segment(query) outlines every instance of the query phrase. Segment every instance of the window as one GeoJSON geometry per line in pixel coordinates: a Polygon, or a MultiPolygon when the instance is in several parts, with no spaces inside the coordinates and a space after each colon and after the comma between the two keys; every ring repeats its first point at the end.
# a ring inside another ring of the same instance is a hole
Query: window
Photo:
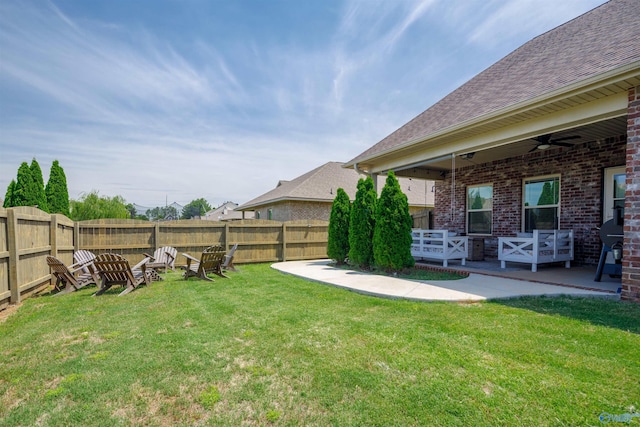
{"type": "Polygon", "coordinates": [[[535,229],[544,230],[558,229],[560,182],[560,176],[550,176],[528,179],[524,181],[524,232],[531,232],[535,229]]]}
{"type": "Polygon", "coordinates": [[[268,209],[267,213],[268,215],[268,219],[271,220],[273,219],[273,213],[272,209],[268,209]]]}
{"type": "Polygon", "coordinates": [[[492,219],[493,197],[493,188],[491,184],[485,185],[471,186],[467,187],[467,234],[492,234],[492,219]]]}
{"type": "Polygon", "coordinates": [[[605,169],[603,218],[605,222],[613,218],[615,213],[619,211],[620,215],[619,220],[624,219],[624,209],[626,186],[625,166],[621,167],[617,167],[605,169]]]}

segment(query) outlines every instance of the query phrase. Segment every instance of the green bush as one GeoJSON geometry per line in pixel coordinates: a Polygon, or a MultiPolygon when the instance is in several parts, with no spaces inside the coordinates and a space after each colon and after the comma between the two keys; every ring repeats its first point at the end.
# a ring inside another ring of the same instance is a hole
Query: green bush
{"type": "Polygon", "coordinates": [[[40,209],[45,212],[49,212],[47,200],[45,193],[44,181],[43,178],[42,171],[36,159],[34,157],[30,165],[31,176],[34,182],[33,188],[35,193],[34,194],[35,204],[40,209]]]}
{"type": "Polygon", "coordinates": [[[372,178],[368,177],[358,181],[355,199],[351,209],[349,233],[349,263],[359,268],[368,268],[374,263],[373,250],[373,236],[375,224],[375,209],[377,200],[377,196],[372,178]]]}
{"type": "Polygon", "coordinates": [[[330,221],[328,231],[328,242],[327,253],[330,258],[336,261],[338,265],[343,264],[349,253],[349,233],[350,211],[350,201],[348,196],[342,188],[338,188],[336,197],[333,202],[330,217],[330,221]]]}
{"type": "Polygon", "coordinates": [[[14,200],[14,194],[16,185],[16,181],[12,179],[6,191],[4,200],[3,205],[4,208],[8,208],[14,206],[13,202],[14,200]]]}
{"type": "Polygon", "coordinates": [[[12,206],[34,206],[38,204],[36,196],[36,182],[32,177],[31,170],[26,162],[23,161],[17,172],[17,179],[13,194],[12,206]]]}
{"type": "Polygon", "coordinates": [[[412,267],[415,263],[411,253],[412,236],[411,235],[412,221],[409,210],[407,197],[401,190],[394,173],[390,170],[376,207],[376,211],[373,244],[374,257],[375,263],[378,267],[386,271],[399,271],[405,268],[412,267]]]}
{"type": "Polygon", "coordinates": [[[69,200],[66,176],[62,167],[60,167],[58,160],[54,160],[50,170],[49,179],[45,188],[45,192],[50,213],[60,213],[70,218],[69,204],[69,200]]]}

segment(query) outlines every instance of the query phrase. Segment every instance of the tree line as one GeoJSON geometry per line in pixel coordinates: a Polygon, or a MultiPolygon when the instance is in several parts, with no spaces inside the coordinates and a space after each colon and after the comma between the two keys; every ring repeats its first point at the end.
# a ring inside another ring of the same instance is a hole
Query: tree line
{"type": "Polygon", "coordinates": [[[346,263],[361,269],[369,269],[375,266],[386,271],[400,271],[405,268],[413,267],[415,261],[411,254],[412,235],[411,237],[412,219],[410,215],[407,197],[402,191],[393,171],[390,171],[378,200],[372,177],[358,180],[356,195],[352,205],[345,190],[339,187],[332,205],[328,233],[327,255],[339,265],[346,263]]]}
{"type": "Polygon", "coordinates": [[[133,204],[128,202],[121,196],[101,196],[96,190],[82,194],[78,201],[69,198],[66,175],[58,160],[54,160],[50,170],[49,179],[45,187],[42,171],[35,157],[30,164],[23,162],[18,169],[16,179],[12,179],[6,191],[3,203],[4,208],[23,206],[32,206],[51,214],[57,213],[62,214],[75,221],[106,218],[128,219],[127,218],[155,221],[168,218],[177,219],[187,219],[204,216],[207,211],[212,209],[209,203],[203,198],[196,199],[184,206],[180,217],[175,207],[158,207],[142,212],[137,212],[133,204]]]}

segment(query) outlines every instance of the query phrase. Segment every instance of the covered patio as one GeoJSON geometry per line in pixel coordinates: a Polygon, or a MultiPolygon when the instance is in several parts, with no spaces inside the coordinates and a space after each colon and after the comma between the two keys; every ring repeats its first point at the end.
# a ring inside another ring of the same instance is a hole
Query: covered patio
{"type": "Polygon", "coordinates": [[[347,166],[374,176],[393,170],[395,175],[436,180],[434,229],[447,230],[482,240],[485,259],[498,259],[498,238],[529,234],[536,230],[572,230],[575,254],[569,270],[549,272],[551,267],[541,265],[537,273],[532,273],[528,265],[511,265],[506,269],[485,267],[481,270],[503,275],[526,275],[528,280],[557,280],[569,274],[576,283],[604,286],[609,277],[605,275],[599,285],[592,280],[603,248],[598,229],[617,214],[623,222],[621,298],[640,302],[640,126],[640,26],[636,0],[612,0],[573,20],[533,39],[473,78],[425,111],[349,162],[347,166]],[[584,268],[583,279],[577,279],[584,268]]]}

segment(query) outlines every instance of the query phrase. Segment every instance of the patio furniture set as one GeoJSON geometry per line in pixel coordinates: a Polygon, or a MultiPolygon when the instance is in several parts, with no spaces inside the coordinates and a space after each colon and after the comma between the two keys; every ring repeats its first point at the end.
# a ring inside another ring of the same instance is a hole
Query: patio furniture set
{"type": "MultiPolygon", "coordinates": [[[[506,262],[526,263],[531,265],[531,271],[536,273],[538,264],[554,262],[564,262],[566,268],[570,268],[570,263],[574,258],[574,235],[572,230],[533,230],[533,233],[519,233],[514,237],[498,237],[498,259],[501,263],[501,268],[506,268],[506,262]]],[[[467,236],[460,236],[447,230],[435,230],[413,229],[412,234],[413,240],[411,251],[413,257],[442,261],[444,267],[448,267],[448,262],[452,260],[460,260],[463,267],[468,257],[469,245],[467,236]]]]}
{"type": "MultiPolygon", "coordinates": [[[[143,284],[148,286],[152,282],[162,280],[158,270],[175,271],[175,261],[178,253],[175,248],[167,246],[156,250],[153,255],[145,253],[145,258],[132,267],[127,259],[118,254],[112,253],[104,253],[97,255],[85,250],[79,250],[74,253],[74,264],[67,266],[54,256],[47,256],[47,262],[55,279],[54,288],[59,291],[56,295],[63,295],[83,288],[88,285],[95,284],[99,289],[92,295],[97,296],[103,294],[115,285],[122,285],[124,289],[119,296],[129,293],[143,284]]],[[[181,254],[188,260],[186,266],[182,266],[185,270],[184,279],[194,276],[202,279],[213,281],[207,274],[215,274],[221,277],[228,278],[223,272],[227,270],[237,271],[233,263],[233,259],[237,244],[226,254],[222,246],[210,246],[203,251],[199,260],[185,253],[181,254]]]]}

